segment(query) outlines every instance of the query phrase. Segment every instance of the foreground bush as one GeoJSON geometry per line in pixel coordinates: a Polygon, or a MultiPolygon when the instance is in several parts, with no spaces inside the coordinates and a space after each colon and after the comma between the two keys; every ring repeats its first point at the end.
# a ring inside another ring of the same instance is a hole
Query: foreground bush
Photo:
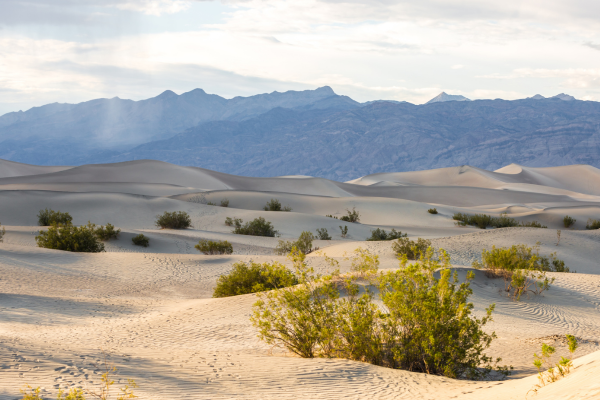
{"type": "Polygon", "coordinates": [[[283,207],[279,201],[280,200],[274,199],[272,199],[268,202],[267,202],[263,209],[265,210],[263,211],[285,211],[287,212],[292,211],[292,208],[287,206],[283,207]]]}
{"type": "Polygon", "coordinates": [[[528,247],[524,245],[514,245],[509,248],[497,248],[493,246],[491,251],[482,250],[482,262],[477,261],[473,262],[473,268],[484,269],[487,276],[493,278],[503,278],[505,283],[505,290],[514,300],[519,300],[522,295],[529,292],[538,295],[549,288],[556,278],[548,278],[545,272],[571,272],[565,265],[564,261],[557,259],[555,252],[546,257],[540,256],[538,247],[528,247]]]}
{"type": "Polygon", "coordinates": [[[586,225],[586,229],[591,230],[600,229],[600,221],[598,220],[593,220],[590,218],[587,223],[586,225]]]}
{"type": "Polygon", "coordinates": [[[354,207],[353,207],[352,211],[351,211],[347,209],[347,215],[341,217],[340,220],[353,223],[358,223],[360,220],[360,216],[358,211],[356,211],[354,207]]]}
{"type": "Polygon", "coordinates": [[[216,241],[200,240],[198,244],[194,247],[199,251],[207,255],[233,254],[233,248],[231,244],[227,241],[216,241]]]}
{"type": "Polygon", "coordinates": [[[556,351],[554,347],[542,342],[541,351],[541,355],[534,354],[534,364],[538,370],[538,378],[539,384],[535,385],[532,391],[537,392],[538,389],[544,386],[548,383],[552,383],[569,374],[573,365],[572,361],[573,359],[574,353],[578,347],[577,339],[572,335],[566,335],[566,340],[568,344],[570,354],[570,358],[563,357],[556,363],[552,363],[552,356],[556,351]],[[548,370],[543,371],[544,367],[548,370]]]}
{"type": "Polygon", "coordinates": [[[135,235],[132,239],[133,244],[137,246],[148,247],[149,245],[149,238],[142,234],[135,235]]]}
{"type": "Polygon", "coordinates": [[[260,292],[292,286],[297,284],[298,280],[294,274],[282,264],[276,262],[262,264],[251,262],[247,264],[243,262],[233,263],[233,269],[229,274],[220,276],[217,281],[217,284],[214,290],[213,297],[226,297],[260,292]]]}
{"type": "Polygon", "coordinates": [[[162,229],[184,229],[188,228],[192,226],[191,221],[191,217],[187,213],[182,211],[176,212],[164,212],[164,214],[156,217],[155,225],[162,229]]]}
{"type": "MultiPolygon", "coordinates": [[[[379,291],[379,299],[384,305],[386,313],[381,312],[374,301],[375,295],[368,286],[361,285],[355,275],[319,277],[305,262],[304,254],[294,251],[290,254],[300,285],[259,294],[259,300],[253,307],[252,323],[258,329],[260,338],[270,345],[283,347],[302,357],[344,358],[387,367],[457,378],[483,379],[490,375],[499,359],[493,360],[484,353],[496,336],[483,331],[482,327],[492,320],[493,304],[488,308],[485,316],[479,319],[471,315],[473,306],[467,299],[472,293],[470,282],[475,275],[471,272],[465,282],[459,283],[456,273],[450,272],[448,255],[442,251],[442,262],[434,261],[432,249],[419,262],[407,266],[407,259],[403,259],[399,270],[377,275],[378,259],[363,251],[355,261],[356,268],[368,272],[367,278],[375,281],[379,291]],[[433,273],[441,268],[440,279],[433,273]]],[[[496,367],[497,371],[504,375],[509,374],[508,367],[496,367]]]]}
{"type": "Polygon", "coordinates": [[[69,213],[63,213],[59,211],[54,211],[47,208],[43,210],[40,210],[38,214],[38,226],[50,226],[55,224],[59,224],[66,225],[72,223],[72,218],[69,213]]]}
{"type": "Polygon", "coordinates": [[[66,225],[54,225],[49,227],[47,231],[40,231],[39,235],[35,237],[38,247],[75,252],[101,252],[105,251],[104,244],[100,242],[96,234],[96,229],[94,224],[88,222],[88,224],[78,227],[70,224],[66,225]]]}
{"type": "Polygon", "coordinates": [[[371,237],[367,238],[366,241],[386,241],[395,240],[400,238],[407,237],[407,234],[403,234],[393,229],[388,233],[382,229],[378,228],[371,231],[371,237]]]}
{"type": "Polygon", "coordinates": [[[109,223],[105,226],[100,226],[96,228],[94,232],[98,239],[102,241],[104,241],[112,239],[117,239],[117,238],[121,231],[120,229],[115,229],[115,227],[111,224],[109,223]]]}
{"type": "Polygon", "coordinates": [[[251,221],[246,223],[242,225],[243,220],[239,219],[235,219],[235,221],[240,221],[235,224],[235,228],[232,233],[246,235],[259,236],[274,237],[278,235],[279,233],[269,221],[266,221],[263,217],[259,217],[251,221]]]}
{"type": "Polygon", "coordinates": [[[431,245],[431,241],[426,239],[418,238],[416,242],[411,240],[405,236],[400,238],[399,238],[397,242],[393,243],[392,249],[398,257],[406,256],[410,260],[415,260],[421,257],[431,245]]]}
{"type": "Polygon", "coordinates": [[[576,221],[577,220],[567,215],[563,218],[563,224],[565,228],[568,228],[575,224],[576,221]]]}
{"type": "Polygon", "coordinates": [[[305,231],[300,234],[298,240],[294,241],[295,242],[279,240],[277,247],[275,249],[275,253],[279,255],[286,255],[290,253],[294,247],[296,248],[304,254],[308,254],[313,251],[318,249],[312,249],[312,241],[315,240],[315,236],[309,231],[305,231]]]}
{"type": "Polygon", "coordinates": [[[322,240],[331,240],[332,238],[328,233],[327,229],[325,228],[321,228],[323,229],[317,229],[317,236],[316,234],[317,239],[322,240]]]}

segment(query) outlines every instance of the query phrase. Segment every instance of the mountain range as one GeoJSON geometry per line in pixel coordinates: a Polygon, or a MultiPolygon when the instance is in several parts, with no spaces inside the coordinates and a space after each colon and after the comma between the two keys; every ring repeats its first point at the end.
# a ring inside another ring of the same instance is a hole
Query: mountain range
{"type": "Polygon", "coordinates": [[[418,170],[467,164],[490,170],[512,163],[538,167],[583,163],[600,167],[600,102],[580,101],[562,93],[549,99],[540,96],[519,100],[474,100],[442,93],[424,105],[392,101],[356,102],[348,97],[335,94],[331,88],[323,87],[315,90],[280,92],[228,99],[198,89],[179,95],[169,90],[149,100],[99,99],[77,104],[51,104],[22,112],[9,113],[0,117],[0,158],[20,162],[43,165],[76,165],[146,159],[153,159],[248,176],[309,175],[345,181],[376,172],[418,170]]]}

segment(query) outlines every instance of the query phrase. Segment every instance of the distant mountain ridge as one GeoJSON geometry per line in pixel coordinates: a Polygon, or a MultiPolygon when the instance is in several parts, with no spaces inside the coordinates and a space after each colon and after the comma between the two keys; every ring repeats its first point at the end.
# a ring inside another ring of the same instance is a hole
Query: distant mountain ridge
{"type": "Polygon", "coordinates": [[[427,102],[426,104],[451,101],[471,101],[471,100],[461,95],[450,95],[443,92],[438,95],[427,102]]]}

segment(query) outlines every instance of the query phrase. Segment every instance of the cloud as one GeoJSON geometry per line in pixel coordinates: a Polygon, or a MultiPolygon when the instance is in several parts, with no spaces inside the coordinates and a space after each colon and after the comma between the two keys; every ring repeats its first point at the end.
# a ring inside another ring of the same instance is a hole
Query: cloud
{"type": "Polygon", "coordinates": [[[595,50],[600,50],[600,43],[585,42],[584,45],[595,50]]]}

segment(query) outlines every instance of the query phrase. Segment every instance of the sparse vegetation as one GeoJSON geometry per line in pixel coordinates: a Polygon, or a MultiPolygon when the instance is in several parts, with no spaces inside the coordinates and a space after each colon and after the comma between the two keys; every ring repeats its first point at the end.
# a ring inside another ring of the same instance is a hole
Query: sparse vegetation
{"type": "Polygon", "coordinates": [[[576,221],[577,220],[567,215],[563,218],[563,224],[565,228],[569,228],[575,224],[576,221]]]}
{"type": "Polygon", "coordinates": [[[218,205],[217,204],[211,201],[209,201],[205,204],[207,205],[214,206],[218,205]]]}
{"type": "Polygon", "coordinates": [[[339,226],[340,230],[341,230],[341,234],[342,238],[346,238],[346,237],[348,233],[348,226],[343,226],[345,227],[339,226]]]}
{"type": "Polygon", "coordinates": [[[538,389],[544,386],[548,383],[552,383],[569,374],[573,365],[572,360],[578,345],[577,339],[572,335],[566,335],[566,340],[568,344],[570,356],[569,358],[563,357],[556,363],[552,363],[552,356],[556,350],[554,347],[542,342],[541,349],[541,355],[534,354],[534,365],[538,370],[538,378],[539,384],[535,385],[532,391],[537,392],[538,389]],[[547,371],[543,371],[546,367],[547,371]]]}
{"type": "MultiPolygon", "coordinates": [[[[471,316],[473,305],[467,301],[472,292],[469,285],[475,274],[469,273],[465,282],[459,283],[456,273],[450,272],[448,255],[442,251],[441,261],[434,260],[431,248],[417,263],[409,265],[405,256],[399,270],[377,275],[378,258],[363,249],[353,261],[353,274],[342,276],[337,272],[328,276],[315,275],[314,270],[305,263],[305,255],[297,251],[289,253],[300,285],[258,294],[260,300],[255,304],[251,321],[258,330],[260,338],[268,344],[282,347],[302,357],[344,358],[386,367],[446,376],[453,378],[484,379],[489,376],[500,359],[493,360],[484,354],[496,336],[483,331],[482,327],[492,320],[493,305],[487,308],[487,314],[481,319],[471,316]],[[374,301],[375,296],[368,282],[374,281],[379,290],[379,298],[387,312],[381,312],[374,301]],[[439,279],[433,272],[441,268],[439,279]]],[[[509,375],[509,367],[495,367],[500,374],[509,375]]]]}
{"type": "Polygon", "coordinates": [[[453,218],[457,223],[457,225],[462,226],[470,225],[479,227],[481,229],[485,229],[489,227],[499,228],[510,227],[523,227],[546,228],[548,227],[543,225],[536,221],[524,222],[519,223],[516,219],[510,217],[505,213],[500,214],[500,217],[495,217],[484,214],[478,214],[472,215],[460,213],[454,213],[453,218]]]}
{"type": "MultiPolygon", "coordinates": [[[[4,242],[3,241],[3,238],[6,232],[5,228],[1,225],[1,222],[0,225],[0,243],[4,242]]],[[[325,231],[326,233],[326,230],[325,231]]]]}
{"type": "Polygon", "coordinates": [[[95,224],[89,223],[79,227],[68,224],[64,225],[58,224],[49,227],[47,231],[42,231],[35,237],[38,247],[75,252],[101,252],[105,251],[104,244],[100,242],[96,234],[95,224]]]}
{"type": "Polygon", "coordinates": [[[403,237],[407,237],[407,234],[402,234],[402,232],[397,231],[393,229],[388,233],[382,229],[378,228],[371,231],[371,237],[367,238],[366,241],[386,241],[395,240],[403,237]]]}
{"type": "Polygon", "coordinates": [[[426,251],[431,245],[431,241],[422,238],[418,238],[416,242],[409,239],[405,236],[398,239],[398,241],[393,243],[392,248],[399,258],[405,256],[410,260],[416,260],[420,258],[426,251]]]}
{"type": "Polygon", "coordinates": [[[325,228],[321,228],[323,229],[318,229],[316,230],[317,232],[316,238],[320,240],[331,240],[332,238],[328,233],[327,229],[325,228]]]}
{"type": "Polygon", "coordinates": [[[94,232],[98,239],[102,241],[106,241],[112,239],[117,239],[121,231],[120,229],[115,229],[115,228],[112,224],[108,223],[106,226],[102,226],[102,225],[96,228],[94,232]]]}
{"type": "Polygon", "coordinates": [[[360,217],[359,212],[355,210],[355,207],[353,207],[352,211],[351,211],[347,209],[347,215],[341,217],[340,220],[347,222],[353,223],[357,223],[360,221],[360,217]]]}
{"type": "Polygon", "coordinates": [[[324,215],[327,217],[335,219],[339,219],[338,218],[337,216],[334,216],[330,214],[331,215],[324,215]]]}
{"type": "Polygon", "coordinates": [[[555,253],[551,253],[548,257],[540,256],[538,246],[530,247],[523,245],[514,245],[509,248],[497,248],[493,246],[491,251],[483,250],[482,255],[482,262],[476,261],[472,264],[474,268],[483,269],[489,278],[503,278],[505,283],[505,292],[515,300],[520,300],[521,296],[529,292],[538,295],[549,289],[555,278],[546,277],[546,272],[572,272],[565,265],[564,261],[557,259],[555,253]]]}
{"type": "Polygon", "coordinates": [[[192,225],[190,216],[186,212],[180,211],[176,212],[164,212],[164,214],[156,217],[155,225],[162,229],[185,229],[191,227],[192,225]]]}
{"type": "Polygon", "coordinates": [[[72,223],[72,218],[68,212],[63,213],[59,211],[54,211],[48,208],[39,211],[38,216],[38,226],[49,226],[57,224],[68,225],[72,223]]]}
{"type": "Polygon", "coordinates": [[[252,262],[247,263],[241,262],[233,264],[233,268],[229,274],[220,276],[217,281],[217,284],[214,290],[213,297],[227,297],[260,292],[292,286],[297,284],[298,280],[294,274],[282,264],[277,262],[260,264],[252,262]]]}
{"type": "Polygon", "coordinates": [[[590,218],[587,223],[586,225],[586,229],[591,230],[593,230],[600,229],[600,220],[594,220],[590,218]]]}
{"type": "Polygon", "coordinates": [[[225,198],[221,200],[220,205],[222,207],[228,207],[229,205],[229,200],[226,198],[225,198]]]}
{"type": "Polygon", "coordinates": [[[558,246],[560,242],[561,234],[561,230],[557,230],[557,241],[556,246],[558,246]]]}
{"type": "Polygon", "coordinates": [[[278,199],[271,199],[264,207],[264,211],[283,211],[287,212],[292,211],[292,208],[288,206],[282,207],[282,206],[278,199]]]}
{"type": "Polygon", "coordinates": [[[237,228],[241,227],[241,225],[243,221],[242,219],[236,218],[226,217],[225,221],[225,225],[228,226],[233,226],[237,228]]]}
{"type": "Polygon", "coordinates": [[[198,244],[194,247],[199,251],[206,255],[210,255],[231,254],[233,253],[233,248],[231,244],[227,241],[216,241],[200,240],[198,244]]]}
{"type": "Polygon", "coordinates": [[[275,253],[279,255],[286,255],[290,253],[294,247],[300,251],[304,254],[308,254],[313,251],[318,250],[312,248],[312,241],[315,240],[315,236],[309,231],[305,231],[300,234],[299,238],[295,242],[279,240],[277,247],[275,249],[275,253]]]}
{"type": "Polygon", "coordinates": [[[135,235],[132,239],[133,244],[137,246],[148,247],[149,245],[149,238],[142,234],[135,235]]]}
{"type": "Polygon", "coordinates": [[[246,235],[259,236],[274,237],[279,235],[278,231],[274,229],[274,227],[271,222],[267,221],[262,217],[258,217],[252,221],[246,223],[242,225],[243,220],[239,219],[234,219],[234,224],[235,228],[232,233],[246,235]]]}
{"type": "Polygon", "coordinates": [[[430,208],[429,210],[428,208],[428,213],[433,214],[438,214],[438,212],[436,208],[430,208]]]}
{"type": "Polygon", "coordinates": [[[543,225],[536,221],[533,221],[529,222],[522,222],[518,225],[521,227],[529,227],[538,228],[542,228],[546,229],[548,227],[544,225],[543,225]]]}

